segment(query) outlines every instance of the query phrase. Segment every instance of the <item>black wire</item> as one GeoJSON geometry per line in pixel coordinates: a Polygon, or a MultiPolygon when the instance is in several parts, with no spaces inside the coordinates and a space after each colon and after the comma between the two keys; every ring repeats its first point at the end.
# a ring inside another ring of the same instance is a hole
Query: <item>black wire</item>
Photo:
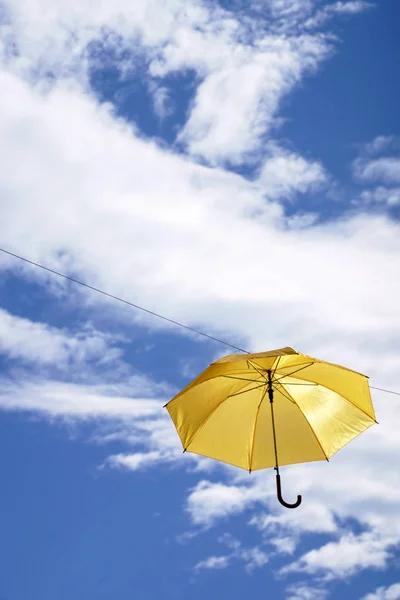
{"type": "Polygon", "coordinates": [[[196,334],[207,338],[243,353],[250,354],[249,352],[237,346],[208,334],[188,326],[184,324],[164,316],[126,300],[90,285],[52,269],[4,249],[0,247],[0,251],[6,254],[39,268],[77,284],[115,300],[158,318],[196,334]]]}
{"type": "MultiPolygon", "coordinates": [[[[115,300],[158,318],[196,334],[236,350],[245,354],[250,354],[250,352],[223,340],[198,330],[138,305],[83,282],[38,263],[23,257],[5,249],[0,247],[0,251],[8,255],[60,277],[77,284],[115,300]]],[[[387,393],[400,396],[400,392],[385,389],[373,386],[370,385],[370,388],[387,393]]]]}
{"type": "Polygon", "coordinates": [[[369,385],[371,386],[368,386],[372,389],[377,390],[388,393],[395,395],[396,395],[400,396],[400,392],[398,392],[390,390],[384,389],[377,387],[369,385]]]}

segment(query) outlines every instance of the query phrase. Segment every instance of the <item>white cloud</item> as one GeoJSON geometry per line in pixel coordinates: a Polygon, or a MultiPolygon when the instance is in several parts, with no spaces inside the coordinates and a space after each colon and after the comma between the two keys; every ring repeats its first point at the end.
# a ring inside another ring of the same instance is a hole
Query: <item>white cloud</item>
{"type": "Polygon", "coordinates": [[[278,553],[283,554],[287,554],[291,555],[294,553],[296,546],[296,539],[292,537],[285,537],[280,533],[279,537],[274,538],[270,539],[270,543],[275,547],[278,553]]]}
{"type": "Polygon", "coordinates": [[[287,218],[287,226],[291,229],[303,229],[308,228],[317,223],[319,219],[318,213],[306,213],[299,212],[287,218]]]}
{"type": "Polygon", "coordinates": [[[357,178],[365,182],[373,182],[380,181],[388,185],[400,183],[400,158],[396,157],[383,157],[369,160],[361,159],[357,159],[354,164],[354,173],[357,178]]]}
{"type": "Polygon", "coordinates": [[[322,533],[334,536],[334,541],[308,552],[282,572],[305,572],[310,575],[328,578],[349,576],[365,568],[384,568],[391,556],[393,547],[400,543],[400,522],[398,511],[400,479],[393,457],[397,456],[400,449],[400,442],[397,432],[400,422],[400,401],[380,394],[374,399],[380,424],[342,450],[329,464],[300,465],[282,470],[285,497],[298,493],[303,493],[303,504],[293,512],[282,509],[276,499],[272,472],[253,479],[230,469],[226,471],[230,485],[203,483],[189,495],[190,516],[195,524],[208,526],[216,524],[219,520],[252,509],[252,516],[249,523],[259,529],[266,544],[271,544],[280,552],[293,552],[302,535],[308,533],[322,533]],[[345,524],[349,518],[358,522],[364,532],[360,534],[351,533],[345,524]],[[267,514],[256,514],[261,502],[269,505],[267,514]],[[286,537],[289,543],[281,546],[275,542],[286,537]],[[353,483],[357,474],[357,486],[353,483]]]}
{"type": "Polygon", "coordinates": [[[247,159],[251,159],[252,153],[260,150],[263,137],[273,124],[282,97],[290,91],[306,72],[314,70],[327,55],[329,47],[323,37],[300,36],[295,39],[271,36],[259,41],[255,48],[236,47],[228,63],[214,69],[204,80],[199,87],[190,116],[180,136],[180,140],[186,143],[191,153],[205,158],[213,164],[222,163],[227,160],[233,163],[240,163],[247,159]]]}
{"type": "Polygon", "coordinates": [[[272,198],[283,198],[287,199],[297,192],[303,193],[317,188],[327,182],[327,176],[321,164],[317,162],[307,162],[304,158],[293,153],[285,152],[276,148],[273,156],[265,161],[259,176],[259,183],[265,191],[266,195],[272,198]]]}
{"type": "Polygon", "coordinates": [[[231,558],[230,556],[212,556],[198,563],[197,563],[193,570],[198,571],[206,569],[208,570],[213,569],[223,569],[227,568],[230,564],[231,558]]]}
{"type": "Polygon", "coordinates": [[[354,0],[350,1],[340,1],[336,2],[329,6],[329,8],[332,12],[340,14],[356,14],[361,12],[374,6],[373,3],[360,0],[354,0]]]}
{"type": "Polygon", "coordinates": [[[268,554],[258,546],[247,548],[243,548],[240,543],[227,533],[218,540],[232,550],[230,554],[218,556],[212,556],[198,563],[194,568],[195,572],[204,569],[222,569],[230,566],[233,560],[238,560],[243,562],[248,573],[252,573],[256,568],[261,568],[267,564],[269,560],[268,554]]]}
{"type": "MultiPolygon", "coordinates": [[[[312,501],[312,499],[308,499],[298,511],[286,511],[278,515],[269,514],[261,516],[254,516],[250,523],[262,531],[269,532],[280,532],[281,536],[283,531],[294,532],[332,533],[336,532],[337,527],[331,507],[325,506],[319,502],[312,501]]],[[[292,543],[294,542],[292,537],[292,543]]]]}
{"type": "Polygon", "coordinates": [[[156,49],[175,37],[181,29],[204,26],[211,15],[201,2],[193,2],[189,5],[181,0],[168,0],[161,6],[154,0],[146,0],[140,3],[131,3],[126,0],[118,0],[111,4],[105,0],[99,0],[94,11],[91,0],[83,0],[78,4],[72,5],[65,0],[60,0],[56,6],[49,0],[6,0],[4,4],[8,21],[2,32],[12,38],[18,49],[18,56],[13,62],[16,68],[24,72],[37,70],[41,73],[50,68],[57,76],[84,74],[87,67],[87,48],[90,43],[104,38],[107,44],[117,50],[125,49],[141,51],[143,47],[156,49]],[[154,26],[154,14],[157,14],[157,27],[154,26]]]}
{"type": "Polygon", "coordinates": [[[376,137],[372,142],[365,144],[365,151],[369,154],[373,155],[378,154],[390,147],[395,142],[395,136],[385,136],[381,135],[376,137]]]}
{"type": "Polygon", "coordinates": [[[229,549],[234,550],[238,550],[241,546],[241,542],[235,538],[229,533],[224,533],[218,540],[220,543],[226,545],[229,549]]]}
{"type": "MultiPolygon", "coordinates": [[[[272,347],[288,339],[303,350],[335,360],[338,355],[362,371],[377,364],[367,358],[371,348],[360,355],[357,348],[365,338],[353,337],[380,331],[380,339],[393,336],[399,324],[396,300],[400,285],[388,263],[399,261],[400,245],[396,225],[382,218],[364,217],[297,231],[283,232],[285,223],[280,206],[264,200],[262,187],[233,174],[197,166],[136,137],[127,126],[113,120],[109,114],[83,95],[63,86],[43,97],[10,75],[3,75],[3,85],[10,92],[1,96],[0,120],[3,167],[0,185],[2,192],[3,243],[10,248],[23,249],[26,256],[60,269],[59,248],[67,249],[70,269],[92,283],[189,324],[195,321],[208,330],[231,331],[248,337],[250,347],[264,347],[266,334],[272,347]],[[279,264],[260,274],[259,256],[279,255],[279,264]],[[293,247],[302,268],[293,270],[293,247]],[[284,300],[285,320],[279,318],[284,300]],[[22,172],[15,167],[23,162],[26,166],[22,172]],[[370,245],[372,231],[377,244],[370,245]],[[382,289],[386,310],[382,311],[382,289]]],[[[123,310],[124,320],[136,314],[123,310]]]]}
{"type": "Polygon", "coordinates": [[[356,15],[374,7],[375,3],[362,0],[353,0],[324,3],[322,7],[320,0],[268,0],[267,4],[261,0],[253,0],[252,7],[261,15],[267,13],[270,18],[269,26],[274,31],[281,33],[292,33],[299,34],[299,32],[310,31],[314,29],[319,28],[335,17],[342,17],[356,15]]]}
{"type": "Polygon", "coordinates": [[[251,573],[254,569],[263,567],[268,563],[269,559],[269,555],[258,547],[254,547],[246,550],[243,550],[240,555],[241,559],[245,562],[247,571],[251,573]]]}
{"type": "Polygon", "coordinates": [[[305,22],[305,27],[309,29],[322,26],[327,20],[337,15],[354,15],[365,11],[374,7],[375,6],[372,2],[368,2],[363,0],[352,0],[348,1],[339,1],[326,5],[321,9],[319,10],[305,22]]]}
{"type": "Polygon", "coordinates": [[[379,206],[394,207],[400,205],[400,187],[390,188],[379,186],[371,190],[365,190],[361,193],[359,197],[355,202],[356,205],[362,206],[381,205],[379,206]]]}
{"type": "Polygon", "coordinates": [[[378,588],[375,592],[368,594],[361,599],[364,600],[400,600],[400,583],[396,583],[388,587],[382,587],[378,588]]]}
{"type": "Polygon", "coordinates": [[[336,2],[329,6],[329,8],[332,12],[342,14],[356,14],[365,10],[372,7],[373,5],[372,3],[361,0],[353,0],[351,1],[344,1],[346,2],[340,1],[336,2]]]}
{"type": "Polygon", "coordinates": [[[145,469],[155,465],[176,463],[188,469],[193,469],[193,462],[196,469],[200,471],[202,467],[202,458],[192,454],[182,456],[182,447],[177,434],[165,410],[155,412],[148,418],[137,418],[133,424],[126,424],[118,430],[114,425],[112,437],[99,435],[96,440],[107,442],[113,440],[122,440],[132,446],[140,446],[141,450],[136,452],[121,453],[109,456],[105,463],[106,466],[134,471],[145,469]]]}
{"type": "Polygon", "coordinates": [[[273,17],[278,19],[294,17],[299,20],[312,11],[316,3],[315,0],[270,0],[269,4],[273,17]]]}
{"type": "Polygon", "coordinates": [[[397,156],[378,156],[389,149],[393,152],[396,148],[396,140],[395,136],[377,136],[372,142],[365,144],[361,152],[361,156],[356,159],[353,163],[353,174],[356,179],[365,184],[382,183],[373,188],[364,189],[356,199],[352,203],[356,206],[365,207],[374,206],[384,208],[396,207],[400,202],[400,188],[395,186],[400,182],[400,158],[397,156]]]}
{"type": "Polygon", "coordinates": [[[57,365],[58,367],[65,366],[70,362],[75,363],[81,363],[92,360],[100,361],[105,364],[118,358],[121,353],[119,349],[111,347],[112,337],[88,327],[75,335],[68,331],[52,327],[42,322],[35,322],[12,314],[0,308],[0,352],[5,354],[12,359],[20,359],[31,362],[57,365]]]}
{"type": "Polygon", "coordinates": [[[200,481],[190,493],[187,499],[186,509],[189,514],[193,524],[208,527],[212,525],[218,520],[235,514],[239,514],[259,500],[263,499],[263,490],[250,486],[231,486],[220,483],[214,483],[207,481],[200,481]]]}
{"type": "MultiPolygon", "coordinates": [[[[328,578],[347,577],[363,569],[383,569],[391,555],[387,539],[381,539],[378,535],[366,532],[357,536],[353,534],[344,534],[338,542],[330,542],[319,548],[308,552],[295,562],[281,569],[281,574],[296,572],[302,572],[312,575],[324,573],[328,578]]],[[[399,541],[395,537],[392,542],[394,546],[399,541]]]]}
{"type": "MultiPolygon", "coordinates": [[[[116,365],[109,365],[102,374],[89,376],[90,384],[72,383],[41,378],[32,374],[19,371],[13,376],[3,376],[0,380],[0,410],[21,411],[37,414],[51,421],[56,419],[77,424],[90,421],[95,428],[90,442],[106,445],[111,442],[123,442],[136,450],[128,452],[111,455],[99,466],[135,471],[157,465],[175,462],[182,454],[180,441],[163,406],[171,391],[167,386],[154,382],[142,375],[132,375],[122,370],[121,381],[106,383],[102,381],[112,378],[109,372],[114,371],[116,365]]],[[[190,455],[191,461],[201,468],[201,460],[194,455],[190,455]]],[[[181,462],[182,467],[188,467],[189,462],[181,462]]]]}
{"type": "Polygon", "coordinates": [[[297,583],[291,586],[289,586],[287,590],[288,594],[285,600],[325,600],[328,596],[328,592],[323,589],[310,586],[311,585],[297,583]]]}
{"type": "Polygon", "coordinates": [[[47,380],[43,381],[30,378],[20,375],[17,381],[3,377],[1,381],[0,398],[0,409],[7,410],[37,412],[53,417],[62,417],[78,419],[94,419],[99,418],[120,419],[136,417],[140,418],[153,417],[162,413],[162,398],[155,399],[157,393],[161,393],[162,387],[154,384],[142,376],[131,377],[128,381],[132,396],[122,396],[117,392],[126,391],[112,385],[86,385],[47,380]]]}
{"type": "Polygon", "coordinates": [[[7,68],[32,80],[40,76],[46,79],[46,86],[53,85],[47,75],[51,73],[58,77],[75,77],[87,90],[89,67],[104,60],[104,52],[95,51],[95,45],[101,43],[120,57],[119,66],[128,74],[136,69],[138,64],[157,80],[157,84],[150,85],[157,114],[164,116],[168,110],[168,89],[161,83],[165,75],[192,68],[201,82],[196,92],[190,116],[180,136],[193,154],[201,156],[212,162],[241,162],[259,147],[261,137],[273,124],[281,98],[291,90],[306,73],[314,70],[330,51],[327,39],[317,34],[288,36],[284,32],[278,35],[265,33],[266,15],[260,21],[240,20],[232,13],[214,4],[199,1],[169,0],[161,6],[154,0],[132,4],[126,0],[118,0],[111,4],[103,0],[98,1],[95,12],[90,0],[83,0],[76,7],[63,0],[50,8],[49,0],[7,0],[5,4],[9,20],[2,30],[4,43],[3,58],[7,68]],[[16,46],[17,52],[11,57],[6,44],[16,46]],[[154,28],[154,14],[157,14],[157,26],[154,28]]]}
{"type": "Polygon", "coordinates": [[[169,90],[165,87],[161,86],[157,86],[154,82],[150,82],[149,89],[152,95],[154,112],[157,117],[162,120],[171,115],[173,111],[173,107],[171,103],[169,90]]]}
{"type": "Polygon", "coordinates": [[[158,451],[151,452],[139,452],[127,455],[125,454],[112,455],[106,462],[111,466],[119,468],[125,468],[129,470],[134,471],[158,464],[176,459],[176,455],[169,456],[158,451]]]}
{"type": "MultiPolygon", "coordinates": [[[[59,257],[60,247],[68,254],[67,270],[94,284],[177,319],[234,338],[246,338],[249,348],[278,347],[288,343],[314,355],[343,363],[369,374],[373,383],[393,389],[400,388],[398,377],[400,324],[398,306],[400,283],[392,274],[400,259],[400,242],[396,224],[386,219],[365,215],[294,231],[286,231],[281,207],[265,200],[263,187],[220,169],[206,169],[140,139],[132,130],[73,87],[62,85],[45,94],[24,84],[14,75],[2,74],[2,82],[9,93],[0,96],[1,158],[4,167],[1,172],[3,243],[62,271],[66,266],[59,257]]],[[[380,464],[391,465],[397,451],[397,403],[379,404],[378,419],[382,424],[344,454],[320,469],[292,468],[285,483],[288,495],[306,492],[302,507],[293,512],[292,521],[276,512],[276,538],[282,529],[286,538],[294,532],[313,531],[315,520],[308,507],[314,507],[326,532],[335,533],[336,516],[356,518],[377,528],[387,528],[389,518],[396,520],[396,469],[381,469],[380,464]],[[356,489],[350,486],[356,471],[360,481],[356,489]]],[[[131,392],[118,393],[40,382],[28,382],[10,390],[3,386],[1,405],[9,410],[33,410],[54,416],[79,415],[84,418],[98,414],[113,418],[146,410],[153,416],[156,409],[149,399],[139,405],[129,398],[131,392]]],[[[211,525],[221,518],[240,513],[262,501],[277,509],[272,475],[263,489],[252,476],[247,485],[201,483],[190,495],[187,506],[194,525],[211,525]]],[[[145,427],[141,418],[140,430],[132,435],[144,445],[138,453],[161,453],[130,460],[128,451],[124,467],[142,468],[157,456],[162,461],[166,457],[157,418],[145,427]]],[[[136,314],[115,307],[115,313],[124,323],[136,314]]],[[[166,393],[159,391],[153,397],[165,399],[166,393]]],[[[143,399],[139,386],[133,397],[143,399]]],[[[88,310],[96,308],[94,296],[88,310]]]]}

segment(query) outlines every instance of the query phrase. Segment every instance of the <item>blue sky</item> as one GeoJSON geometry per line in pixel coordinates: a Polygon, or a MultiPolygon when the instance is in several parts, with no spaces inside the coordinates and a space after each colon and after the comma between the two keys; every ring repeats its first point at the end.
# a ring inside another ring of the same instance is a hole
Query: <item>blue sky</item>
{"type": "MultiPolygon", "coordinates": [[[[64,0],[0,0],[0,246],[191,326],[255,351],[288,346],[369,374],[372,385],[399,391],[400,155],[398,53],[400,6],[396,0],[366,1],[283,0],[237,1],[167,0],[71,2],[64,0]]],[[[162,405],[209,363],[230,350],[0,254],[0,306],[0,532],[0,600],[98,600],[262,597],[286,600],[395,600],[400,598],[399,438],[400,402],[397,396],[373,392],[379,426],[371,428],[327,463],[284,467],[285,498],[303,494],[303,505],[289,512],[276,503],[273,471],[249,474],[193,455],[183,455],[177,435],[162,405]]]]}

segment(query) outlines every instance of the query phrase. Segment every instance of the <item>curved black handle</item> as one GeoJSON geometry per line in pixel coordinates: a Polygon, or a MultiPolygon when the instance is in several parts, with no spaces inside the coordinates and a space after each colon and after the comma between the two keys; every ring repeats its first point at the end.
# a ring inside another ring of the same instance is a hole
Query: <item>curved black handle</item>
{"type": "Polygon", "coordinates": [[[280,476],[278,472],[276,476],[277,493],[277,497],[280,503],[287,508],[291,509],[296,508],[301,504],[302,500],[302,496],[300,495],[297,496],[297,500],[294,504],[290,504],[284,501],[282,497],[281,490],[281,485],[280,476]]]}

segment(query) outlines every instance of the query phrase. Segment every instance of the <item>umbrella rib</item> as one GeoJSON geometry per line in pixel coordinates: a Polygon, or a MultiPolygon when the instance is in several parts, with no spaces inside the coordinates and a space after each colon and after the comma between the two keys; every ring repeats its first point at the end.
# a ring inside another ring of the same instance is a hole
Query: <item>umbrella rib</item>
{"type": "Polygon", "coordinates": [[[279,380],[293,375],[315,364],[314,362],[309,362],[300,368],[295,370],[290,373],[285,374],[275,379],[275,382],[279,381],[279,380]]]}
{"type": "MultiPolygon", "coordinates": [[[[282,375],[274,380],[276,382],[283,378],[291,376],[298,372],[303,370],[306,368],[315,364],[315,361],[311,361],[313,362],[308,362],[303,364],[303,366],[297,365],[301,367],[297,369],[296,370],[286,374],[282,375]]],[[[266,381],[267,379],[265,376],[262,371],[263,367],[254,362],[250,360],[247,360],[247,363],[251,365],[266,381]]],[[[277,371],[278,367],[281,356],[279,356],[278,359],[277,364],[273,372],[273,376],[277,371]]]]}
{"type": "Polygon", "coordinates": [[[316,383],[297,383],[287,382],[283,383],[279,382],[284,378],[280,378],[280,380],[278,383],[278,385],[291,385],[296,386],[294,385],[301,386],[316,386],[320,384],[316,383]]]}
{"type": "Polygon", "coordinates": [[[287,396],[286,394],[286,391],[282,384],[277,384],[283,388],[283,390],[279,388],[277,388],[273,383],[273,388],[276,392],[277,391],[283,395],[291,402],[296,404],[297,405],[291,395],[287,392],[287,396]]]}
{"type": "Polygon", "coordinates": [[[257,383],[261,380],[259,380],[250,379],[246,378],[238,377],[227,375],[222,375],[222,377],[237,380],[246,381],[250,382],[257,383]]]}
{"type": "MultiPolygon", "coordinates": [[[[329,462],[329,459],[324,448],[315,431],[304,412],[303,411],[295,400],[287,390],[285,388],[285,391],[292,400],[292,401],[297,407],[305,419],[320,448],[324,455],[327,461],[329,462]]],[[[279,384],[282,386],[283,388],[283,384],[279,384]]],[[[282,393],[280,389],[279,391],[282,393]]]]}
{"type": "Polygon", "coordinates": [[[258,389],[265,386],[267,384],[263,383],[252,388],[243,390],[239,392],[232,394],[231,393],[228,397],[227,395],[226,401],[229,398],[234,397],[241,394],[250,392],[258,389]]]}
{"type": "Polygon", "coordinates": [[[267,392],[267,387],[265,387],[265,389],[257,408],[254,427],[253,431],[252,442],[250,458],[249,473],[251,473],[252,469],[253,460],[254,452],[255,440],[257,425],[260,409],[264,399],[267,392]]]}
{"type": "Polygon", "coordinates": [[[271,375],[272,379],[273,378],[278,368],[281,357],[282,356],[278,356],[278,357],[275,368],[272,372],[271,375]]]}
{"type": "MultiPolygon", "coordinates": [[[[246,381],[257,383],[259,380],[254,380],[236,377],[226,375],[216,374],[209,378],[199,382],[199,383],[194,384],[194,381],[181,391],[164,405],[163,408],[167,408],[170,404],[180,399],[182,395],[190,389],[193,389],[198,386],[218,378],[221,377],[225,378],[229,378],[246,381]]],[[[243,372],[247,373],[248,371],[243,372]]]]}
{"type": "Polygon", "coordinates": [[[264,374],[257,368],[257,366],[261,369],[263,368],[261,367],[255,363],[253,365],[252,361],[248,360],[247,362],[264,378],[266,382],[268,381],[264,374]]]}
{"type": "Polygon", "coordinates": [[[167,408],[170,404],[178,400],[188,391],[193,389],[198,386],[218,378],[221,377],[226,377],[220,374],[215,374],[210,377],[199,382],[193,381],[188,385],[184,388],[180,390],[180,392],[166,403],[163,408],[167,408]]]}

